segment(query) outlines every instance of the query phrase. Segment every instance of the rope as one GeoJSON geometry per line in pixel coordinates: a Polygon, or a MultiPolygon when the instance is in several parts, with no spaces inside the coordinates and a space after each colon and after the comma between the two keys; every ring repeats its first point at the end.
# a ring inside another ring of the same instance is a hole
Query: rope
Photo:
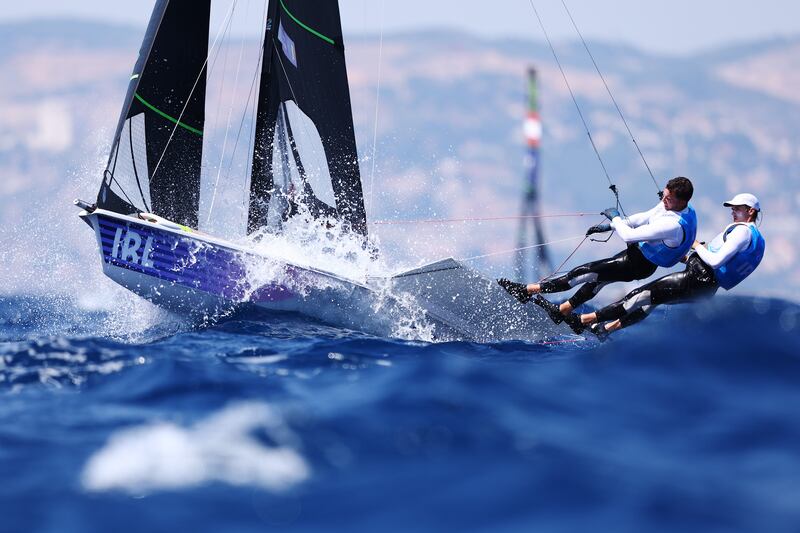
{"type": "MultiPolygon", "coordinates": [[[[276,56],[284,74],[284,78],[290,90],[292,97],[292,99],[296,104],[299,100],[296,95],[289,76],[282,59],[281,52],[276,50],[275,56],[276,56]]],[[[325,164],[321,164],[320,154],[315,150],[311,150],[305,153],[314,158],[314,166],[321,172],[323,168],[327,168],[327,160],[325,160],[325,164]]],[[[299,121],[306,139],[312,139],[314,138],[307,127],[305,120],[300,119],[299,121]]],[[[288,112],[286,112],[285,117],[288,123],[289,116],[288,112]]],[[[274,41],[271,46],[275,46],[274,41]]]]}
{"type": "Polygon", "coordinates": [[[154,178],[178,127],[178,124],[181,120],[190,102],[196,88],[207,66],[209,57],[216,46],[221,34],[224,34],[223,29],[227,30],[227,26],[230,22],[237,0],[232,0],[229,10],[221,25],[209,50],[209,52],[192,87],[175,125],[172,130],[162,153],[151,175],[151,180],[154,178]]]}
{"type": "Polygon", "coordinates": [[[585,242],[586,237],[582,235],[571,237],[524,247],[520,247],[508,250],[486,254],[460,259],[462,261],[469,261],[487,257],[505,254],[512,253],[524,250],[536,248],[558,243],[577,239],[582,237],[585,242]]]}
{"type": "Polygon", "coordinates": [[[381,1],[381,25],[379,51],[377,79],[376,96],[375,113],[373,137],[372,158],[370,181],[370,208],[373,207],[375,169],[376,163],[376,152],[377,132],[379,111],[382,56],[383,38],[385,9],[385,1],[381,1]]]}
{"type": "Polygon", "coordinates": [[[649,165],[644,156],[627,122],[602,73],[599,68],[597,63],[575,21],[569,9],[566,4],[565,0],[561,0],[565,10],[566,11],[590,58],[610,97],[632,140],[655,186],[660,194],[661,190],[658,184],[649,165]]]}
{"type": "Polygon", "coordinates": [[[615,196],[617,206],[625,215],[625,212],[621,204],[616,186],[612,181],[604,162],[594,141],[587,123],[573,91],[547,31],[537,9],[534,4],[533,0],[529,0],[536,17],[563,78],[580,118],[591,144],[609,184],[609,188],[615,196]]]}
{"type": "MultiPolygon", "coordinates": [[[[266,28],[268,17],[267,9],[269,5],[265,1],[262,13],[262,27],[259,50],[259,56],[255,69],[247,104],[243,113],[237,138],[237,144],[246,118],[250,117],[249,129],[247,139],[247,156],[252,157],[254,150],[255,127],[257,122],[258,106],[258,91],[254,92],[259,75],[263,67],[264,55],[264,46],[266,38],[266,28]],[[248,116],[248,107],[250,104],[250,99],[254,94],[252,116],[248,116]]],[[[244,181],[242,204],[246,205],[250,194],[250,187],[252,179],[252,174],[246,169],[251,165],[246,165],[243,175],[244,181]]],[[[248,211],[244,209],[243,213],[245,217],[245,228],[247,227],[248,211]]],[[[232,159],[225,178],[229,177],[233,162],[232,159]]]]}
{"type": "MultiPolygon", "coordinates": [[[[229,107],[225,133],[222,148],[220,155],[220,159],[214,184],[212,196],[206,220],[206,226],[210,222],[215,202],[224,161],[227,144],[231,127],[231,121],[233,110],[233,104],[229,107]]],[[[235,77],[233,94],[237,94],[243,54],[245,39],[241,38],[240,48],[235,77]]],[[[227,62],[228,50],[226,49],[223,71],[223,78],[220,90],[220,101],[221,103],[223,94],[225,74],[227,62]]],[[[245,17],[249,16],[250,0],[247,0],[245,12],[245,17]]],[[[233,25],[229,25],[228,35],[230,36],[230,29],[233,25]]],[[[231,159],[234,159],[232,154],[231,159]]]]}
{"type": "Polygon", "coordinates": [[[395,220],[382,220],[370,222],[373,224],[378,225],[422,224],[428,223],[439,224],[462,222],[509,220],[531,219],[544,218],[569,217],[596,216],[596,213],[568,213],[564,214],[531,215],[517,216],[491,217],[458,218],[444,219],[417,219],[395,220]]]}
{"type": "Polygon", "coordinates": [[[588,235],[584,235],[582,240],[569,255],[551,274],[539,280],[539,283],[551,277],[560,271],[563,267],[573,256],[578,250],[586,241],[588,239],[588,235]]]}

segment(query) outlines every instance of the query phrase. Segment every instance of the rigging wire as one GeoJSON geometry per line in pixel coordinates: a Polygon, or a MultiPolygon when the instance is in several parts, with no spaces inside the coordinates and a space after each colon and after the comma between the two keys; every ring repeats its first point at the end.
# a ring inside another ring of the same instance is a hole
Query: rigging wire
{"type": "MultiPolygon", "coordinates": [[[[214,120],[214,125],[219,127],[219,119],[221,110],[226,78],[225,74],[227,71],[227,65],[230,47],[225,45],[225,51],[223,55],[223,64],[221,70],[222,74],[220,82],[218,99],[216,109],[214,120]]],[[[224,43],[229,40],[230,32],[232,24],[228,24],[223,34],[222,41],[208,70],[207,75],[207,80],[215,71],[216,61],[222,48],[224,43]]]]}
{"type": "Polygon", "coordinates": [[[134,202],[130,198],[122,185],[119,181],[115,176],[116,167],[119,156],[119,152],[121,141],[121,135],[119,141],[118,141],[115,149],[112,149],[115,153],[113,157],[114,161],[112,168],[110,171],[107,168],[104,172],[104,180],[108,174],[108,189],[114,191],[111,188],[113,183],[116,182],[118,187],[127,200],[130,205],[135,207],[134,202]]]}
{"type": "Polygon", "coordinates": [[[121,134],[119,139],[115,147],[112,147],[113,155],[109,157],[113,159],[113,164],[110,171],[107,167],[103,175],[104,179],[108,179],[108,188],[113,192],[112,186],[115,181],[121,192],[127,199],[130,205],[135,207],[134,203],[130,198],[122,185],[115,176],[117,162],[119,157],[119,152],[121,141],[121,134]]]}
{"type": "MultiPolygon", "coordinates": [[[[240,130],[237,136],[237,142],[246,118],[250,97],[254,95],[253,104],[252,115],[250,119],[246,154],[251,158],[255,149],[253,145],[255,136],[255,128],[257,123],[258,105],[258,98],[260,90],[256,90],[256,83],[262,70],[264,58],[264,46],[266,38],[266,28],[268,20],[268,1],[264,0],[263,4],[261,32],[259,51],[259,56],[251,85],[250,93],[248,97],[248,102],[245,108],[240,125],[240,130]]],[[[251,165],[245,165],[242,205],[246,205],[249,197],[252,174],[246,170],[251,165]]],[[[245,218],[244,222],[245,232],[247,227],[249,214],[247,210],[244,211],[245,218]]],[[[228,176],[230,171],[229,167],[228,176]]]]}
{"type": "MultiPolygon", "coordinates": [[[[292,95],[292,99],[295,103],[299,101],[295,93],[285,66],[281,57],[281,53],[276,48],[276,53],[275,55],[278,59],[286,81],[292,95]]],[[[320,171],[324,168],[327,168],[327,159],[325,159],[325,164],[321,164],[320,154],[313,150],[310,150],[306,153],[310,153],[314,157],[317,170],[320,171]]],[[[306,121],[301,118],[299,121],[306,139],[314,139],[306,125],[306,121]]],[[[286,113],[287,118],[288,120],[288,113],[286,113]]],[[[330,174],[330,169],[327,170],[330,174]]]]}
{"type": "Polygon", "coordinates": [[[574,255],[578,250],[586,241],[589,237],[588,235],[584,235],[582,240],[573,250],[561,264],[550,274],[540,279],[539,282],[540,283],[545,280],[551,278],[556,274],[560,272],[561,270],[574,255]]]}
{"type": "Polygon", "coordinates": [[[197,76],[179,116],[173,128],[155,167],[151,175],[151,179],[155,176],[178,127],[178,123],[181,121],[196,88],[206,68],[211,51],[215,48],[224,28],[227,28],[233,13],[237,0],[232,0],[227,14],[220,27],[203,64],[197,76]]]}
{"type": "Polygon", "coordinates": [[[630,128],[628,123],[623,114],[621,109],[611,91],[596,61],[574,19],[567,5],[565,0],[561,0],[563,6],[573,26],[580,38],[582,43],[607,91],[609,95],[637,150],[658,192],[660,198],[663,194],[643,153],[630,128]]]}
{"type": "MultiPolygon", "coordinates": [[[[110,174],[110,178],[109,183],[114,182],[116,182],[119,187],[120,190],[127,200],[129,204],[135,207],[135,203],[133,201],[119,183],[119,182],[113,174],[110,174]]],[[[108,169],[104,172],[109,173],[108,169]]],[[[109,184],[109,188],[110,190],[110,186],[109,184]]]]}
{"type": "Polygon", "coordinates": [[[519,247],[512,249],[469,257],[459,259],[462,261],[469,261],[487,257],[512,253],[524,250],[536,248],[567,241],[575,240],[579,238],[583,238],[582,244],[587,238],[583,235],[580,235],[571,237],[528,246],[524,247],[519,247]]]}
{"type": "Polygon", "coordinates": [[[529,0],[531,6],[533,10],[560,71],[580,118],[595,153],[606,177],[609,183],[609,188],[615,196],[617,205],[624,215],[625,211],[622,205],[619,196],[618,189],[611,179],[605,164],[593,139],[591,132],[580,107],[560,61],[547,31],[537,9],[534,4],[533,0],[529,0]]]}
{"type": "MultiPolygon", "coordinates": [[[[226,148],[231,126],[231,120],[233,112],[233,105],[230,105],[228,115],[226,129],[223,142],[217,174],[215,180],[210,204],[206,220],[206,225],[210,222],[218,187],[224,161],[226,148]]],[[[243,54],[245,39],[241,37],[240,51],[236,69],[234,84],[233,94],[237,94],[243,54]]],[[[249,16],[250,0],[247,0],[245,12],[245,17],[249,16]]],[[[222,87],[220,90],[220,103],[222,99],[222,87]]],[[[225,68],[223,68],[223,81],[224,75],[225,68]]],[[[227,62],[227,50],[226,52],[226,64],[227,62]]],[[[231,155],[231,160],[233,159],[233,155],[231,155]]]]}
{"type": "Polygon", "coordinates": [[[374,188],[374,183],[376,160],[376,151],[377,133],[379,110],[382,57],[383,39],[385,12],[385,0],[381,0],[381,18],[380,31],[379,50],[376,95],[372,153],[372,160],[370,180],[370,208],[373,208],[374,188]]]}
{"type": "MultiPolygon", "coordinates": [[[[219,98],[217,104],[217,108],[214,122],[215,126],[219,126],[219,120],[225,85],[228,59],[230,48],[230,37],[233,18],[231,18],[224,34],[219,50],[221,50],[224,44],[227,42],[223,56],[223,63],[221,71],[222,75],[219,90],[219,98]]],[[[212,196],[205,223],[206,224],[210,223],[211,214],[213,210],[219,178],[219,172],[224,158],[225,148],[224,144],[220,154],[220,162],[218,166],[218,171],[212,192],[212,196]]],[[[208,70],[208,77],[213,71],[214,63],[208,70]]],[[[227,129],[224,138],[224,143],[227,143],[227,129]]],[[[228,119],[228,129],[230,125],[230,113],[228,119]]],[[[237,70],[237,82],[238,80],[238,68],[237,70]]]]}
{"type": "MultiPolygon", "coordinates": [[[[149,180],[154,178],[159,167],[173,138],[179,122],[181,121],[190,100],[208,63],[208,59],[213,51],[221,32],[226,33],[229,25],[226,22],[232,14],[237,0],[232,0],[231,6],[225,20],[221,23],[220,28],[196,79],[183,108],[182,109],[177,121],[171,132],[157,163],[149,180]]],[[[119,181],[115,179],[112,171],[111,175],[113,180],[117,182],[123,194],[130,200],[119,181]]],[[[211,64],[211,69],[215,64],[219,54],[219,48],[214,52],[214,58],[211,64]]],[[[150,210],[142,193],[142,197],[146,210],[150,210]]],[[[137,184],[141,190],[138,175],[136,175],[137,184]]],[[[136,174],[135,159],[133,160],[134,168],[134,173],[136,174]]],[[[116,145],[119,146],[120,139],[116,145]]],[[[114,165],[116,168],[116,158],[114,165]]],[[[130,205],[135,205],[132,201],[130,205]]],[[[131,152],[133,157],[133,148],[131,152]]]]}
{"type": "Polygon", "coordinates": [[[483,217],[458,218],[442,219],[418,219],[380,220],[371,222],[372,224],[379,225],[423,224],[428,223],[438,224],[442,224],[460,222],[479,222],[488,221],[511,220],[547,218],[569,217],[596,216],[596,213],[567,213],[565,214],[529,215],[513,216],[483,217]]]}
{"type": "Polygon", "coordinates": [[[129,145],[131,153],[131,162],[134,175],[137,186],[145,208],[149,213],[151,210],[145,198],[140,179],[138,173],[136,165],[136,158],[134,154],[134,148],[132,131],[133,129],[133,121],[129,121],[128,128],[129,145]]]}

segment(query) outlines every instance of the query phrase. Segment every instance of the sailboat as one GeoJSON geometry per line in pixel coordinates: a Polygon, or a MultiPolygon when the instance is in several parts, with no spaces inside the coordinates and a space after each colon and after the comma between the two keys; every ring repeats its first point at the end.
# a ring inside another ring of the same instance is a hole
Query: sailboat
{"type": "Polygon", "coordinates": [[[248,199],[246,203],[248,241],[234,242],[198,230],[209,40],[210,0],[157,0],[131,79],[95,203],[77,200],[81,218],[94,230],[105,275],[154,304],[180,314],[213,316],[243,306],[298,312],[333,324],[370,331],[381,331],[414,310],[432,327],[434,340],[463,339],[483,342],[508,339],[542,340],[564,334],[533,306],[520,306],[490,279],[451,258],[387,276],[346,276],[319,266],[288,259],[256,244],[260,235],[280,233],[285,225],[299,217],[307,224],[337,231],[373,255],[380,252],[371,248],[354,131],[339,9],[336,1],[269,0],[262,49],[248,199]],[[314,139],[333,198],[323,198],[306,170],[304,150],[294,133],[300,127],[314,139]]]}
{"type": "Polygon", "coordinates": [[[520,279],[540,279],[553,272],[553,267],[546,244],[540,214],[540,168],[541,164],[540,147],[542,132],[542,125],[539,109],[538,86],[536,70],[532,67],[528,69],[528,108],[524,124],[524,128],[527,151],[525,162],[527,169],[527,173],[519,222],[517,244],[519,251],[516,258],[515,273],[520,279]],[[528,269],[529,257],[532,266],[528,269]]]}

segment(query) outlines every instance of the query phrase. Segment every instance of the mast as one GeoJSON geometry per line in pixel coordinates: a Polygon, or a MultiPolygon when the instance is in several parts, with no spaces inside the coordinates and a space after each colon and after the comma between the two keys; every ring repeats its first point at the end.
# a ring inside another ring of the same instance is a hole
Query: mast
{"type": "Polygon", "coordinates": [[[273,76],[274,30],[277,26],[276,20],[279,1],[270,0],[268,8],[259,85],[253,153],[252,158],[247,233],[252,233],[268,223],[268,214],[273,186],[272,164],[273,144],[280,101],[277,83],[272,83],[273,76]]]}
{"type": "MultiPolygon", "coordinates": [[[[366,218],[352,115],[338,2],[311,2],[300,0],[270,0],[263,50],[251,175],[248,221],[248,234],[268,225],[274,218],[269,212],[276,204],[272,200],[273,194],[290,192],[281,190],[279,180],[273,173],[273,167],[292,163],[301,183],[294,184],[296,190],[303,191],[293,201],[307,205],[312,216],[331,216],[358,234],[367,235],[366,218]],[[302,154],[304,147],[298,146],[293,135],[292,119],[283,104],[292,101],[313,127],[309,135],[317,136],[321,144],[336,205],[330,205],[320,200],[306,180],[302,154]],[[286,158],[283,150],[292,150],[291,157],[286,158]],[[277,150],[279,161],[273,161],[277,150]]],[[[297,209],[288,209],[285,216],[291,216],[297,209]]]]}
{"type": "Polygon", "coordinates": [[[130,82],[97,200],[98,207],[126,214],[148,211],[183,225],[197,228],[200,190],[200,175],[205,115],[206,68],[211,0],[158,0],[154,8],[130,82]]]}
{"type": "Polygon", "coordinates": [[[524,128],[527,147],[525,162],[527,168],[525,185],[518,231],[518,248],[528,248],[533,246],[537,248],[520,250],[517,255],[515,268],[517,275],[524,279],[538,279],[551,273],[552,266],[547,248],[543,245],[545,239],[540,217],[539,198],[540,172],[540,145],[542,134],[542,126],[539,111],[537,77],[536,71],[532,66],[528,71],[528,109],[525,121],[524,128]],[[528,267],[530,257],[530,270],[528,267]]]}

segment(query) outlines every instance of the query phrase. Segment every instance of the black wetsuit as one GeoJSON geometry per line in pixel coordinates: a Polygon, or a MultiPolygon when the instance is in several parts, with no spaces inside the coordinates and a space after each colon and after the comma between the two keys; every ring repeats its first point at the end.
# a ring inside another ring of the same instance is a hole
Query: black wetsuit
{"type": "Polygon", "coordinates": [[[651,282],[630,292],[622,299],[603,308],[596,313],[598,322],[603,322],[620,319],[624,328],[645,318],[653,307],[662,304],[670,304],[679,303],[700,298],[713,296],[719,287],[715,278],[714,270],[699,258],[697,254],[692,253],[687,261],[686,267],[683,271],[672,273],[651,282]]]}
{"type": "Polygon", "coordinates": [[[568,301],[574,308],[590,300],[608,283],[622,281],[627,282],[644,279],[652,275],[657,270],[657,265],[645,258],[638,244],[630,243],[625,250],[610,258],[594,261],[578,266],[562,276],[544,281],[540,285],[542,293],[552,293],[566,291],[579,284],[583,284],[568,301]]]}

